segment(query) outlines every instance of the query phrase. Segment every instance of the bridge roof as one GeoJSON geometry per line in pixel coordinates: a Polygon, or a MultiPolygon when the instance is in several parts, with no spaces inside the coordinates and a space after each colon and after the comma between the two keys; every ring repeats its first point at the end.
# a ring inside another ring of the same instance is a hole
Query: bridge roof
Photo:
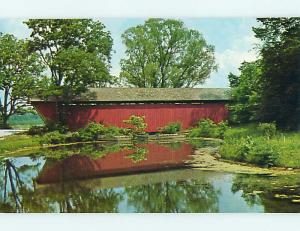
{"type": "MultiPolygon", "coordinates": [[[[114,102],[118,103],[127,102],[179,102],[220,101],[226,101],[230,100],[228,88],[90,88],[89,91],[74,99],[74,102],[114,102]]],[[[32,99],[32,101],[41,101],[41,99],[32,99]]],[[[49,101],[53,101],[50,96],[49,101]]]]}

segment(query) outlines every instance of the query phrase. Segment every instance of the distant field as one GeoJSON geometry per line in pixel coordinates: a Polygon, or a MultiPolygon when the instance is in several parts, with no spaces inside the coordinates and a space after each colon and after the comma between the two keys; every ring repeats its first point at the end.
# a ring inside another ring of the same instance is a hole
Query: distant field
{"type": "Polygon", "coordinates": [[[17,129],[27,129],[34,125],[43,125],[44,123],[41,117],[38,115],[30,113],[25,113],[27,114],[19,115],[14,115],[10,117],[9,121],[9,125],[14,128],[17,129]]]}

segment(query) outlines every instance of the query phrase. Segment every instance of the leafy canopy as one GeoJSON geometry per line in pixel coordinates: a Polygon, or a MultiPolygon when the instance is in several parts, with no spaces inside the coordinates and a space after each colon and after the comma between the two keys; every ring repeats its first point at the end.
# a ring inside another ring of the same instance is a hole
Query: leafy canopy
{"type": "Polygon", "coordinates": [[[39,56],[35,53],[30,53],[28,50],[28,42],[24,40],[19,40],[12,35],[6,34],[4,35],[0,34],[0,91],[3,91],[3,99],[0,98],[0,115],[3,121],[4,127],[8,127],[7,123],[10,116],[22,111],[26,101],[34,94],[35,86],[38,81],[43,70],[43,67],[40,63],[39,56]]]}
{"type": "Polygon", "coordinates": [[[41,55],[43,62],[49,69],[50,77],[45,78],[40,87],[40,94],[46,97],[50,95],[62,96],[66,100],[70,100],[81,93],[86,91],[88,87],[95,86],[104,86],[112,81],[109,73],[112,45],[112,39],[109,32],[105,31],[105,27],[101,22],[88,19],[30,19],[24,23],[32,30],[29,43],[31,51],[37,51],[41,55]]]}
{"type": "Polygon", "coordinates": [[[152,87],[156,88],[181,87],[193,87],[204,82],[216,68],[214,53],[214,46],[207,44],[201,33],[197,30],[187,29],[184,25],[182,21],[170,19],[149,19],[144,24],[129,28],[122,36],[123,42],[126,47],[126,58],[121,60],[121,70],[120,77],[123,82],[138,87],[152,87]]]}
{"type": "Polygon", "coordinates": [[[230,112],[230,116],[231,122],[238,123],[246,123],[257,120],[257,114],[258,108],[260,104],[261,86],[261,62],[262,61],[258,60],[253,62],[243,62],[239,69],[241,73],[240,75],[235,75],[231,73],[228,76],[230,84],[231,90],[230,92],[232,101],[229,106],[230,112]]]}
{"type": "Polygon", "coordinates": [[[270,122],[275,121],[280,128],[289,129],[296,129],[300,127],[299,121],[300,115],[300,67],[299,63],[300,51],[300,18],[260,18],[258,20],[260,24],[254,28],[255,36],[261,40],[260,52],[262,57],[262,75],[261,80],[262,86],[261,97],[262,99],[260,109],[258,115],[261,121],[266,122],[270,122]]]}

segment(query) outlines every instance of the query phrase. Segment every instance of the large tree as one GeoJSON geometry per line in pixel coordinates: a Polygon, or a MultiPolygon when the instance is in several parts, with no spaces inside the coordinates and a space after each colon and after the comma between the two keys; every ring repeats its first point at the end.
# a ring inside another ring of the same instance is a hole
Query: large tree
{"type": "Polygon", "coordinates": [[[262,96],[261,106],[259,112],[259,116],[262,121],[275,121],[279,127],[287,129],[297,129],[297,124],[299,127],[300,109],[300,18],[261,18],[257,20],[260,24],[254,28],[255,36],[261,40],[260,52],[262,57],[262,75],[261,79],[262,83],[262,96]]]}
{"type": "Polygon", "coordinates": [[[26,102],[33,94],[35,89],[34,87],[38,81],[43,68],[40,64],[38,55],[35,53],[31,53],[27,50],[28,45],[27,41],[19,40],[12,35],[6,34],[4,35],[0,34],[0,90],[3,94],[2,99],[0,97],[0,115],[4,127],[8,127],[8,120],[10,116],[19,112],[24,107],[26,102]]]}
{"type": "Polygon", "coordinates": [[[104,26],[101,22],[88,19],[30,19],[24,23],[32,30],[30,37],[30,47],[32,51],[37,51],[41,56],[44,63],[49,69],[50,76],[46,78],[44,84],[45,88],[41,88],[43,96],[56,95],[65,101],[69,101],[92,86],[104,86],[113,80],[109,73],[112,47],[112,40],[110,32],[106,31],[104,26]]]}
{"type": "Polygon", "coordinates": [[[250,62],[243,62],[239,69],[241,73],[237,75],[230,73],[228,77],[229,79],[231,90],[230,92],[232,101],[229,106],[230,112],[230,118],[232,122],[237,123],[246,123],[257,120],[257,112],[259,108],[260,104],[261,88],[261,60],[250,62]]]}
{"type": "Polygon", "coordinates": [[[168,88],[169,87],[193,87],[204,82],[216,68],[214,53],[214,47],[206,42],[202,35],[199,31],[186,28],[182,21],[170,19],[149,19],[142,25],[127,29],[122,36],[123,42],[126,47],[126,57],[121,60],[121,69],[120,78],[126,83],[138,87],[168,88]]]}

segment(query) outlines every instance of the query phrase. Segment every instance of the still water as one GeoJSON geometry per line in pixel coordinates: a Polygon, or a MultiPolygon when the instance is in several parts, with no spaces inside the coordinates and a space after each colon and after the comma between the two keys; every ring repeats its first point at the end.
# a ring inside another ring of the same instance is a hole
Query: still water
{"type": "Polygon", "coordinates": [[[74,146],[52,149],[45,149],[24,157],[2,159],[0,169],[0,212],[121,212],[150,212],[154,213],[193,212],[201,213],[216,212],[300,212],[300,182],[298,175],[275,177],[264,175],[247,175],[215,172],[189,168],[185,161],[190,159],[196,147],[187,143],[161,144],[150,143],[134,145],[94,145],[74,146]]]}

